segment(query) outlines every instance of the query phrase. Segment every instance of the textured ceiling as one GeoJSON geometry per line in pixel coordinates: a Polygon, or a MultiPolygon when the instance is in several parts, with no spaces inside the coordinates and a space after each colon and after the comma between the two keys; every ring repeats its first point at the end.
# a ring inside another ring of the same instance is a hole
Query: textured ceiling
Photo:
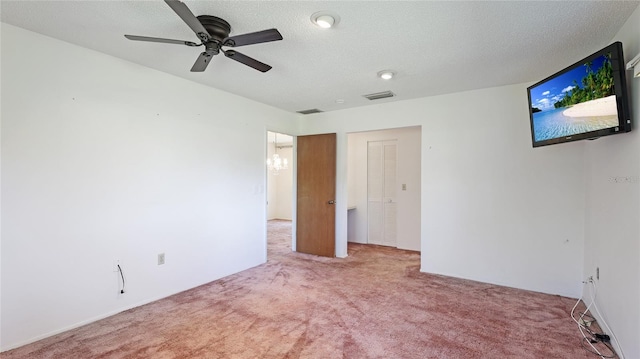
{"type": "Polygon", "coordinates": [[[196,36],[163,1],[2,1],[0,11],[3,22],[124,59],[289,111],[296,111],[316,108],[325,111],[489,87],[539,80],[606,46],[638,5],[639,1],[487,1],[452,1],[448,2],[408,1],[184,1],[195,15],[215,15],[231,23],[233,35],[276,27],[284,37],[283,41],[241,47],[237,50],[274,67],[270,72],[262,73],[218,55],[204,73],[189,72],[201,49],[178,45],[129,41],[122,36],[128,34],[197,41],[196,36]],[[323,10],[339,14],[340,22],[333,29],[325,30],[311,24],[310,15],[323,10]],[[361,95],[392,90],[398,97],[370,102],[361,95]],[[382,69],[392,69],[398,73],[392,80],[384,81],[375,76],[382,69]]]}

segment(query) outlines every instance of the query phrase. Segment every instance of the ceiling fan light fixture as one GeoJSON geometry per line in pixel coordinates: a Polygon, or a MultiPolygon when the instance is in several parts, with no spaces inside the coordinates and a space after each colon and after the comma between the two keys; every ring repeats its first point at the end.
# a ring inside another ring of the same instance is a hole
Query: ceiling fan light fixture
{"type": "Polygon", "coordinates": [[[312,23],[322,28],[327,29],[337,25],[340,19],[336,14],[324,11],[320,11],[322,12],[317,12],[312,15],[311,18],[312,23]]]}
{"type": "Polygon", "coordinates": [[[395,72],[390,70],[385,70],[378,72],[377,76],[384,80],[388,80],[392,79],[395,75],[395,72]]]}

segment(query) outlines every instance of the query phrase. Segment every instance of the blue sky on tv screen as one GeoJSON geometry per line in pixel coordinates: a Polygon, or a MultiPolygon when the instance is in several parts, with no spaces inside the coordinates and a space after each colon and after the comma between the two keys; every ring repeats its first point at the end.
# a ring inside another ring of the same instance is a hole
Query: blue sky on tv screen
{"type": "MultiPolygon", "coordinates": [[[[579,87],[583,88],[582,80],[587,74],[587,67],[581,64],[575,68],[558,76],[554,77],[530,90],[532,106],[544,111],[555,109],[553,104],[563,98],[565,94],[572,90],[575,86],[574,81],[578,83],[579,87]]],[[[591,69],[595,73],[601,68],[605,60],[605,56],[601,56],[593,60],[591,69]]]]}

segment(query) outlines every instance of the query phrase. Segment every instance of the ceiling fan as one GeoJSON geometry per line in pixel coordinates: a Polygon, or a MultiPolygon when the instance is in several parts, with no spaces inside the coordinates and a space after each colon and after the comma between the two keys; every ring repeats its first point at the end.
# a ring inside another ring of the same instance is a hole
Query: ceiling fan
{"type": "Polygon", "coordinates": [[[184,3],[178,0],[164,0],[176,13],[195,33],[201,42],[200,44],[194,42],[161,38],[131,35],[124,35],[128,40],[165,43],[185,45],[190,47],[205,46],[205,51],[201,53],[191,69],[192,72],[200,72],[204,71],[213,57],[221,52],[227,57],[262,72],[268,72],[272,67],[234,50],[226,50],[221,47],[236,47],[274,41],[283,40],[282,36],[276,28],[229,37],[232,28],[228,22],[218,17],[207,15],[201,15],[196,17],[184,3]]]}

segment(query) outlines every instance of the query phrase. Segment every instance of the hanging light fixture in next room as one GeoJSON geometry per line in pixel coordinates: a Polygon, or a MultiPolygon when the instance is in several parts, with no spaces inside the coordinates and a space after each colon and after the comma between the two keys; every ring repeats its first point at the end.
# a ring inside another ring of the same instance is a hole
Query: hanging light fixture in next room
{"type": "Polygon", "coordinates": [[[275,147],[274,153],[272,157],[267,159],[267,164],[268,168],[274,175],[278,175],[280,171],[288,169],[288,160],[285,158],[281,158],[277,152],[278,148],[277,137],[277,133],[275,133],[274,147],[275,147]]]}

